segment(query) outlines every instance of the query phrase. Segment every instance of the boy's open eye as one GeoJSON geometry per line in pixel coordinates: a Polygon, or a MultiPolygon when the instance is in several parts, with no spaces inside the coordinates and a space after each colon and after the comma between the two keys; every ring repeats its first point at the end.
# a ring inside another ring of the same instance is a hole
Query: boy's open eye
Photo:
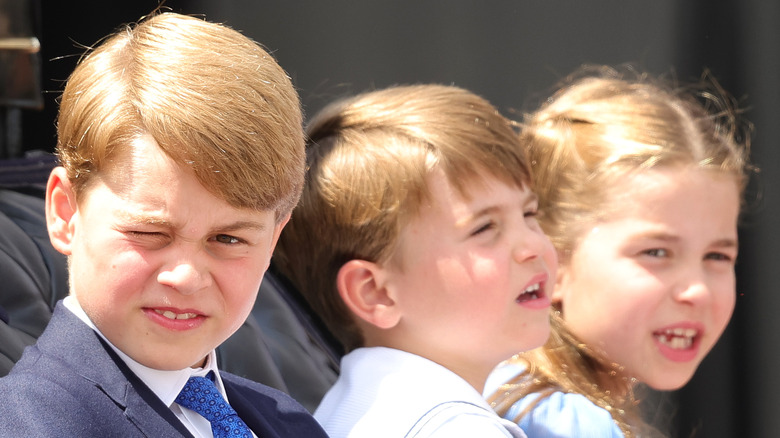
{"type": "Polygon", "coordinates": [[[242,242],[242,240],[233,236],[228,235],[224,234],[220,234],[215,236],[214,240],[218,242],[218,243],[227,244],[237,244],[242,242]]]}

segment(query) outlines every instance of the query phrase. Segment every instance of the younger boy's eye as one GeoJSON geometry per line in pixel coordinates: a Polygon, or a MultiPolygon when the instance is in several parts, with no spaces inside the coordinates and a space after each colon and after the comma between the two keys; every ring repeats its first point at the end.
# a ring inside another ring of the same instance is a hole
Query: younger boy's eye
{"type": "Polygon", "coordinates": [[[472,237],[473,236],[480,234],[493,228],[494,227],[494,223],[492,222],[488,222],[480,226],[471,233],[472,237]]]}

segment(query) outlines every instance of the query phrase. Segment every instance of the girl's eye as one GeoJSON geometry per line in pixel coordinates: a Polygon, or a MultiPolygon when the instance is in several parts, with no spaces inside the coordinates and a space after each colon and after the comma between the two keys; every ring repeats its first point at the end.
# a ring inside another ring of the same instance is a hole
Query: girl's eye
{"type": "Polygon", "coordinates": [[[241,240],[235,237],[228,235],[222,234],[218,234],[220,235],[215,236],[215,240],[219,243],[226,244],[237,244],[241,242],[241,240]]]}
{"type": "Polygon", "coordinates": [[[643,253],[650,256],[655,257],[667,257],[669,252],[665,249],[658,248],[654,248],[654,249],[645,250],[643,253]]]}
{"type": "Polygon", "coordinates": [[[526,218],[531,217],[536,217],[540,215],[540,211],[537,209],[532,209],[525,212],[524,211],[524,215],[526,218]]]}
{"type": "Polygon", "coordinates": [[[728,255],[728,254],[716,252],[712,252],[705,255],[705,259],[719,261],[725,261],[730,262],[733,260],[732,256],[728,255]]]}

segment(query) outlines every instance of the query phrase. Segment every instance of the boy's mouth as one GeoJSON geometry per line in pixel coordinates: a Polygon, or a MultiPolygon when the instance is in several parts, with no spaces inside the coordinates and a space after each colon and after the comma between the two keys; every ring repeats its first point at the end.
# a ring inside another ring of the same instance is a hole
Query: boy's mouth
{"type": "Polygon", "coordinates": [[[699,330],[692,328],[670,328],[654,332],[653,335],[660,343],[672,349],[679,350],[686,350],[692,348],[694,342],[699,335],[699,330]]]}
{"type": "Polygon", "coordinates": [[[169,310],[159,310],[155,309],[154,311],[158,314],[163,316],[169,319],[183,320],[195,318],[199,315],[193,313],[184,313],[178,314],[173,312],[169,310]]]}
{"type": "Polygon", "coordinates": [[[536,283],[526,288],[517,298],[516,301],[520,303],[540,298],[544,295],[541,292],[540,283],[536,283]]]}

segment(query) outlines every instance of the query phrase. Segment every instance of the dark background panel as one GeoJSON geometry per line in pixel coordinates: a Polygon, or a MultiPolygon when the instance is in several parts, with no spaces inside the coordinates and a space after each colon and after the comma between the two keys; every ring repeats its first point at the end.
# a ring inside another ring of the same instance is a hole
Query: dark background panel
{"type": "MultiPolygon", "coordinates": [[[[517,0],[485,1],[451,0],[318,2],[241,0],[168,0],[165,6],[177,12],[205,15],[207,19],[228,24],[267,46],[290,74],[301,95],[305,111],[309,116],[333,99],[343,95],[394,84],[434,82],[459,85],[483,95],[510,116],[534,108],[558,80],[583,63],[618,64],[629,62],[650,73],[672,75],[683,81],[696,80],[706,68],[746,109],[745,116],[754,123],[753,160],[761,170],[753,180],[741,232],[737,307],[727,332],[686,388],[675,393],[651,396],[651,409],[661,424],[670,425],[675,437],[773,437],[780,428],[780,416],[775,413],[778,406],[780,353],[776,346],[780,337],[780,294],[775,293],[780,281],[775,255],[780,251],[780,234],[777,230],[780,180],[780,124],[775,120],[780,111],[780,2],[760,0],[587,0],[517,0]]],[[[157,7],[158,1],[32,0],[38,15],[33,21],[41,46],[41,86],[44,91],[43,110],[23,109],[21,121],[24,149],[52,150],[55,141],[54,120],[58,93],[82,51],[122,23],[134,21],[157,7]]]]}

